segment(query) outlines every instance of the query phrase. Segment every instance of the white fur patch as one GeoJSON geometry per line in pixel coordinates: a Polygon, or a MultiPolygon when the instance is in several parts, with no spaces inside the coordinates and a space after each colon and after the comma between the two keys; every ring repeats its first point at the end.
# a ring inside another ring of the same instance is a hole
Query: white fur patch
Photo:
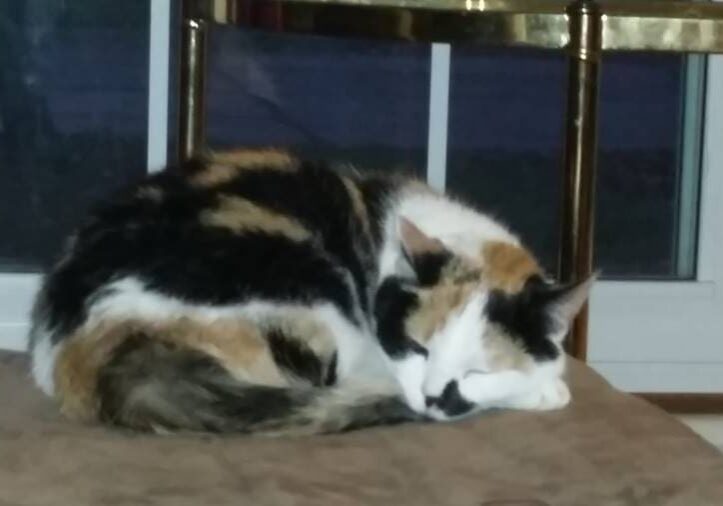
{"type": "Polygon", "coordinates": [[[448,248],[456,253],[478,258],[483,243],[497,241],[518,245],[520,240],[501,224],[482,214],[447,197],[431,193],[409,193],[401,199],[396,210],[396,214],[406,217],[428,236],[441,240],[448,248]]]}
{"type": "Polygon", "coordinates": [[[420,413],[424,412],[426,408],[425,396],[423,392],[423,387],[427,366],[425,357],[417,353],[412,353],[399,360],[393,360],[392,365],[395,376],[401,387],[403,394],[408,406],[412,409],[420,413]]]}
{"type": "Polygon", "coordinates": [[[32,375],[39,388],[47,395],[52,396],[54,393],[54,369],[56,359],[61,347],[61,344],[52,345],[50,337],[47,333],[43,333],[37,336],[33,347],[31,351],[32,375]]]}
{"type": "Polygon", "coordinates": [[[439,396],[449,381],[461,380],[465,372],[476,367],[481,358],[482,348],[482,337],[487,321],[482,317],[487,298],[487,294],[481,291],[473,294],[460,311],[454,313],[449,316],[444,326],[431,337],[429,345],[429,355],[426,375],[423,388],[425,396],[435,397],[439,396]]]}
{"type": "Polygon", "coordinates": [[[314,314],[318,315],[320,321],[327,325],[336,342],[337,348],[337,374],[340,381],[350,377],[361,378],[391,380],[390,373],[384,366],[384,355],[376,339],[368,331],[360,329],[354,325],[334,306],[328,303],[312,307],[314,314]]]}
{"type": "Polygon", "coordinates": [[[523,372],[514,370],[504,371],[487,374],[468,372],[459,384],[460,394],[467,400],[476,404],[482,408],[504,408],[534,410],[545,410],[561,408],[568,404],[571,398],[569,389],[561,377],[564,370],[564,354],[557,359],[552,361],[535,364],[532,370],[523,372]]]}
{"type": "Polygon", "coordinates": [[[559,377],[535,386],[531,391],[520,396],[508,398],[501,407],[507,407],[513,409],[534,410],[538,411],[560,409],[564,407],[570,402],[571,398],[570,390],[564,381],[559,377]]]}
{"type": "Polygon", "coordinates": [[[396,202],[392,202],[384,223],[384,240],[378,260],[380,279],[393,275],[403,275],[404,262],[399,239],[398,224],[400,215],[407,218],[428,236],[439,239],[448,248],[457,254],[478,258],[484,244],[488,242],[504,242],[519,246],[520,240],[501,224],[486,216],[447,197],[432,193],[408,191],[402,194],[396,202]]]}

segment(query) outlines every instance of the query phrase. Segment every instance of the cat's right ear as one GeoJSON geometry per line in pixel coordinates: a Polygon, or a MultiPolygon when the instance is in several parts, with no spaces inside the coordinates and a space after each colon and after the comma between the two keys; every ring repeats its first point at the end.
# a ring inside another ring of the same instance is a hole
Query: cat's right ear
{"type": "Polygon", "coordinates": [[[425,286],[436,284],[439,280],[444,266],[448,263],[452,256],[450,252],[439,239],[433,238],[426,234],[410,220],[404,217],[399,217],[399,237],[403,252],[420,285],[425,286]]]}
{"type": "Polygon", "coordinates": [[[556,335],[562,338],[567,333],[573,320],[588,299],[593,285],[599,276],[597,272],[591,275],[586,279],[565,285],[543,285],[538,284],[531,286],[538,303],[543,306],[544,310],[553,320],[557,324],[556,335]]]}

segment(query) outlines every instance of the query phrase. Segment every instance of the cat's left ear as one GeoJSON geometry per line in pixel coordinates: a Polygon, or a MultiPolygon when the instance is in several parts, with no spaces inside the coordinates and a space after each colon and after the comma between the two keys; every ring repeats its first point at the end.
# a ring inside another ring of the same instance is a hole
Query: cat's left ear
{"type": "Polygon", "coordinates": [[[599,276],[596,272],[584,280],[565,285],[548,286],[544,288],[542,296],[544,300],[544,305],[547,312],[565,331],[588,299],[593,284],[599,276]]]}
{"type": "Polygon", "coordinates": [[[440,240],[428,236],[411,221],[404,217],[399,217],[399,235],[405,254],[412,258],[420,255],[445,253],[447,250],[440,240]]]}
{"type": "Polygon", "coordinates": [[[439,239],[430,237],[426,234],[407,218],[399,217],[399,237],[404,254],[415,274],[419,283],[423,286],[434,284],[438,282],[442,269],[450,259],[452,255],[439,239]]]}

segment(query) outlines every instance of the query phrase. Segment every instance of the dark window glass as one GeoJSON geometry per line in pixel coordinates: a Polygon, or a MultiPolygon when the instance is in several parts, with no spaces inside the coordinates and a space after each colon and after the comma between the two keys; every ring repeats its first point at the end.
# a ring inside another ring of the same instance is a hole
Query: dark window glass
{"type": "MultiPolygon", "coordinates": [[[[452,59],[448,169],[447,182],[450,189],[507,222],[541,258],[551,272],[555,270],[559,229],[560,174],[563,150],[566,68],[564,58],[557,53],[509,51],[487,52],[471,49],[454,49],[452,59]]],[[[682,57],[653,55],[609,55],[602,65],[596,232],[596,264],[606,276],[647,277],[675,277],[678,273],[676,261],[676,240],[680,171],[684,72],[682,57]]]]}
{"type": "Polygon", "coordinates": [[[319,159],[347,161],[366,167],[416,170],[423,174],[426,158],[429,81],[429,46],[261,33],[226,27],[212,27],[209,60],[208,103],[208,141],[213,148],[240,145],[274,145],[287,146],[304,155],[319,159]]]}
{"type": "Polygon", "coordinates": [[[60,2],[42,0],[5,1],[0,8],[0,175],[0,266],[4,270],[36,270],[57,254],[62,238],[71,230],[90,203],[145,172],[148,74],[149,7],[147,1],[79,0],[60,2]]]}

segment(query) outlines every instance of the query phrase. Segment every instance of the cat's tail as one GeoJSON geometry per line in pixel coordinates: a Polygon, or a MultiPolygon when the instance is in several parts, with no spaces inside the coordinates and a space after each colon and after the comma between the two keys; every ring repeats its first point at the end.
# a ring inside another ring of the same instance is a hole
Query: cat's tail
{"type": "Polygon", "coordinates": [[[376,425],[400,423],[419,418],[402,400],[393,389],[369,386],[310,388],[283,388],[249,384],[237,380],[215,361],[196,351],[176,347],[160,341],[145,339],[132,339],[121,345],[113,359],[100,372],[96,391],[100,407],[100,418],[106,422],[139,430],[179,430],[248,433],[260,433],[272,435],[332,433],[376,425]]]}

